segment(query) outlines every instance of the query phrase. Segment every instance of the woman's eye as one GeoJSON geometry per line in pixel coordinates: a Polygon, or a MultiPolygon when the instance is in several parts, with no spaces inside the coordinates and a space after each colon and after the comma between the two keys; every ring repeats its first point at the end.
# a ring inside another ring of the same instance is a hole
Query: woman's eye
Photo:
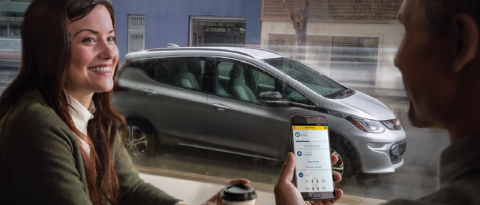
{"type": "Polygon", "coordinates": [[[116,41],[115,37],[108,37],[108,41],[112,41],[115,42],[116,41]]]}
{"type": "Polygon", "coordinates": [[[93,43],[94,42],[94,38],[87,38],[85,39],[81,42],[89,43],[93,43]]]}

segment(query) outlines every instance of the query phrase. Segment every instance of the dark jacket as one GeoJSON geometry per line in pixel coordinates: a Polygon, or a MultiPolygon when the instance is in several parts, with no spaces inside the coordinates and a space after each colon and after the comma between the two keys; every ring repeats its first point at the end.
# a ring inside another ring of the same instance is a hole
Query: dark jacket
{"type": "MultiPolygon", "coordinates": [[[[25,93],[11,109],[0,120],[0,204],[72,204],[86,205],[91,204],[79,143],[73,133],[62,120],[58,117],[53,109],[46,104],[44,99],[38,91],[31,91],[25,93]]],[[[120,186],[119,204],[175,204],[178,200],[140,179],[137,171],[133,166],[127,150],[117,141],[114,151],[115,159],[114,163],[120,186]],[[118,156],[119,146],[122,150],[120,158],[118,156]]]]}
{"type": "Polygon", "coordinates": [[[480,205],[480,200],[480,131],[465,137],[452,144],[442,152],[440,159],[439,178],[439,185],[438,190],[416,200],[410,200],[398,199],[385,204],[386,205],[480,205]]]}

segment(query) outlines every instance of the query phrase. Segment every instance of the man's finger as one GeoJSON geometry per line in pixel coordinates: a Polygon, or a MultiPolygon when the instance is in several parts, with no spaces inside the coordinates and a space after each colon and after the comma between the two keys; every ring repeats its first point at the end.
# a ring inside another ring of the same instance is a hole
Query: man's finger
{"type": "Polygon", "coordinates": [[[332,165],[336,164],[338,161],[338,157],[334,154],[332,154],[331,157],[332,161],[332,165]]]}
{"type": "Polygon", "coordinates": [[[341,175],[338,173],[334,173],[333,176],[335,184],[336,183],[340,182],[342,179],[341,175]]]}
{"type": "Polygon", "coordinates": [[[278,182],[281,182],[282,180],[286,180],[286,182],[291,182],[293,178],[294,171],[295,165],[295,160],[293,155],[294,154],[290,152],[287,157],[287,159],[284,164],[280,173],[278,180],[277,184],[279,184],[278,182]]]}
{"type": "Polygon", "coordinates": [[[340,189],[335,189],[335,198],[332,200],[330,200],[332,204],[339,200],[343,195],[343,191],[340,189]]]}

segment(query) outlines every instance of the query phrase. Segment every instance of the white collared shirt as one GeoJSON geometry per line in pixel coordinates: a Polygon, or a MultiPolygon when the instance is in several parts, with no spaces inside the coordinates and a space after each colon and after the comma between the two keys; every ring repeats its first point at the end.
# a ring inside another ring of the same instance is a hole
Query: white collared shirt
{"type": "MultiPolygon", "coordinates": [[[[94,118],[94,115],[93,115],[96,110],[93,101],[91,101],[90,105],[88,110],[77,100],[65,91],[65,95],[67,96],[67,101],[71,107],[69,107],[69,112],[72,119],[76,128],[84,134],[88,136],[88,121],[94,118]]],[[[90,151],[90,148],[87,142],[80,139],[82,144],[82,146],[86,151],[89,155],[90,151]]],[[[182,201],[178,201],[175,205],[186,205],[186,203],[182,201]]]]}
{"type": "MultiPolygon", "coordinates": [[[[95,106],[92,100],[91,102],[88,110],[77,100],[65,91],[65,93],[67,97],[67,101],[71,107],[69,107],[69,112],[73,122],[76,128],[84,134],[88,136],[88,121],[94,118],[95,106]]],[[[87,142],[83,140],[81,140],[82,146],[88,154],[89,152],[90,154],[90,148],[87,142]]]]}

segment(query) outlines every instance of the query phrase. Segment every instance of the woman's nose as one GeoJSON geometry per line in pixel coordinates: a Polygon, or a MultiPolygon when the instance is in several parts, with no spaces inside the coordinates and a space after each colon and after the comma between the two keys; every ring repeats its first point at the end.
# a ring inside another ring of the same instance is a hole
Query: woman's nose
{"type": "Polygon", "coordinates": [[[99,47],[100,52],[98,57],[102,59],[111,59],[118,53],[118,49],[115,44],[116,43],[110,43],[106,41],[102,41],[99,46],[100,48],[99,47]]]}

